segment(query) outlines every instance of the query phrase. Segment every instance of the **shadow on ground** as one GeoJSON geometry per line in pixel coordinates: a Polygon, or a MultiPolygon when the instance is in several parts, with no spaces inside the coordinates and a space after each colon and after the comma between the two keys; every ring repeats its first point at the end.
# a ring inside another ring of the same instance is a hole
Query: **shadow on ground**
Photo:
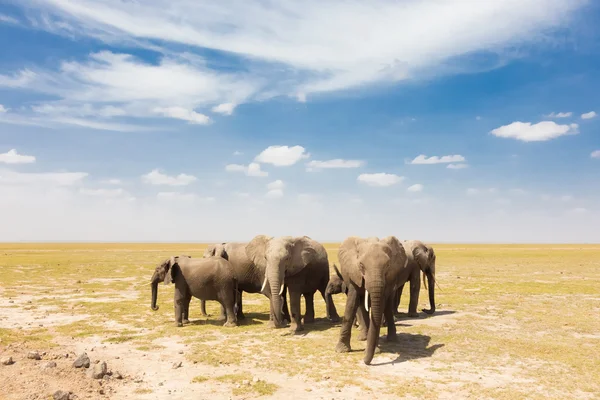
{"type": "Polygon", "coordinates": [[[399,363],[406,361],[423,358],[427,358],[432,356],[436,350],[444,346],[444,344],[437,344],[429,347],[429,344],[431,340],[430,336],[420,334],[398,333],[396,342],[386,342],[384,337],[380,338],[379,347],[382,353],[395,353],[400,355],[394,360],[381,363],[374,363],[370,365],[387,365],[399,363]]]}

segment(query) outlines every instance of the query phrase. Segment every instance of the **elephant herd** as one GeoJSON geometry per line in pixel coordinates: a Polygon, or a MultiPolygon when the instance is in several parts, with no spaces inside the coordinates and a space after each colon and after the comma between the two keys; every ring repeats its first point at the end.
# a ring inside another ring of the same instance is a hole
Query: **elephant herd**
{"type": "Polygon", "coordinates": [[[387,341],[396,341],[395,321],[404,283],[410,282],[409,316],[416,317],[422,273],[428,284],[430,308],[422,310],[429,314],[435,313],[435,253],[432,247],[417,240],[401,241],[394,236],[364,238],[353,236],[346,238],[340,246],[338,255],[340,267],[332,265],[336,275],[330,276],[328,255],[323,245],[307,236],[295,237],[288,236],[276,237],[257,235],[248,243],[231,242],[209,245],[201,258],[180,255],[171,257],[157,266],[151,279],[152,297],[151,308],[158,311],[157,300],[158,285],[161,281],[175,284],[174,299],[175,323],[178,327],[189,322],[189,304],[193,296],[202,301],[202,314],[206,316],[205,301],[214,300],[221,304],[221,317],[225,326],[236,326],[237,322],[245,318],[242,306],[242,293],[261,293],[269,299],[270,315],[268,326],[275,328],[284,327],[289,321],[292,331],[303,331],[303,325],[314,322],[314,295],[318,290],[325,301],[327,318],[332,322],[340,321],[332,296],[338,293],[346,293],[346,305],[336,352],[350,352],[351,327],[358,322],[359,340],[367,340],[364,361],[367,365],[371,363],[379,338],[380,326],[387,325],[387,341]],[[305,299],[305,314],[301,316],[301,297],[305,299]],[[286,302],[289,291],[289,310],[286,302]]]}

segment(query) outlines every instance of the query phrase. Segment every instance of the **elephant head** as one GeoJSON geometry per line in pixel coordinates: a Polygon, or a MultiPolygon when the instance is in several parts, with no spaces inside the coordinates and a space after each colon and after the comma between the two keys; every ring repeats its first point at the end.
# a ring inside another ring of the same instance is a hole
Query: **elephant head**
{"type": "Polygon", "coordinates": [[[283,322],[282,307],[282,294],[284,289],[285,277],[294,275],[302,270],[306,265],[323,257],[327,257],[325,250],[318,248],[318,243],[306,236],[298,237],[285,236],[275,238],[264,235],[257,235],[246,245],[245,250],[248,257],[256,266],[265,271],[265,276],[260,292],[267,290],[270,294],[270,299],[274,315],[273,320],[275,327],[281,327],[283,322]]]}
{"type": "Polygon", "coordinates": [[[180,258],[192,258],[189,256],[181,255],[179,256],[173,256],[165,260],[156,267],[151,279],[152,296],[151,305],[152,310],[156,311],[160,308],[157,305],[157,297],[158,285],[161,280],[166,284],[173,282],[176,273],[177,265],[180,258]]]}
{"type": "Polygon", "coordinates": [[[353,283],[357,289],[364,289],[364,298],[365,308],[370,316],[370,321],[367,336],[367,345],[365,351],[364,363],[368,365],[372,360],[379,338],[380,329],[386,302],[390,301],[398,285],[399,275],[402,269],[406,267],[408,260],[404,249],[399,240],[393,236],[389,236],[380,240],[376,238],[363,239],[358,237],[347,238],[340,247],[339,255],[344,281],[353,283]]]}
{"type": "Polygon", "coordinates": [[[206,248],[204,253],[203,256],[205,258],[213,256],[216,256],[221,257],[227,260],[229,259],[227,252],[225,248],[226,243],[219,243],[221,244],[216,244],[210,245],[206,248]]]}
{"type": "Polygon", "coordinates": [[[331,276],[325,292],[327,296],[331,296],[335,294],[343,293],[346,294],[348,290],[346,285],[343,280],[343,278],[336,265],[334,263],[333,265],[336,275],[331,276]]]}
{"type": "Polygon", "coordinates": [[[430,309],[423,309],[422,311],[428,314],[433,314],[435,311],[435,270],[436,256],[432,247],[416,240],[413,245],[413,256],[423,274],[423,281],[426,289],[428,288],[429,295],[430,309]]]}

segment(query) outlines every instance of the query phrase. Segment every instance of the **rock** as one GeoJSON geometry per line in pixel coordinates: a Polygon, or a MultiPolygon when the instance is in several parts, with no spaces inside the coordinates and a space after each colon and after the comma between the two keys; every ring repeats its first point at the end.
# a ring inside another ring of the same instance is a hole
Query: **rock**
{"type": "Polygon", "coordinates": [[[93,369],[92,376],[95,379],[101,379],[106,375],[107,371],[107,365],[104,361],[100,363],[95,365],[93,369]]]}
{"type": "Polygon", "coordinates": [[[174,369],[176,369],[182,367],[182,362],[175,362],[172,367],[174,369]]]}
{"type": "Polygon", "coordinates": [[[101,395],[104,395],[105,393],[104,389],[101,389],[97,392],[101,395]]]}
{"type": "Polygon", "coordinates": [[[106,374],[107,375],[104,375],[102,379],[105,380],[109,380],[111,379],[110,375],[106,374]]]}
{"type": "Polygon", "coordinates": [[[58,390],[53,395],[53,399],[56,400],[70,400],[71,397],[69,392],[58,390]]]}
{"type": "Polygon", "coordinates": [[[123,377],[119,371],[115,371],[113,374],[113,377],[117,379],[123,379],[123,377]]]}
{"type": "Polygon", "coordinates": [[[14,359],[13,361],[12,357],[4,357],[0,359],[0,363],[3,365],[10,365],[14,364],[14,359]]]}
{"type": "Polygon", "coordinates": [[[258,377],[253,377],[253,383],[258,383],[260,380],[258,377]]]}
{"type": "Polygon", "coordinates": [[[183,350],[181,350],[177,353],[180,354],[184,354],[183,350]]]}
{"type": "Polygon", "coordinates": [[[242,383],[242,385],[246,386],[250,385],[250,381],[248,380],[243,380],[242,383]]]}
{"type": "Polygon", "coordinates": [[[80,367],[89,368],[90,366],[90,360],[87,354],[84,352],[74,361],[73,366],[76,368],[82,368],[80,367]]]}
{"type": "Polygon", "coordinates": [[[30,359],[37,360],[41,360],[41,358],[40,354],[36,351],[32,351],[28,353],[27,358],[30,359]]]}
{"type": "Polygon", "coordinates": [[[52,361],[45,363],[42,368],[47,369],[56,368],[57,366],[56,362],[52,361]]]}

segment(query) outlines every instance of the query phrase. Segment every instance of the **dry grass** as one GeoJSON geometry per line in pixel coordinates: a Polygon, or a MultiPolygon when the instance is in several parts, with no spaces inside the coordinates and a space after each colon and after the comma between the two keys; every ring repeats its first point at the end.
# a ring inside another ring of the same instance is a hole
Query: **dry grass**
{"type": "MultiPolygon", "coordinates": [[[[194,383],[218,382],[228,384],[252,379],[254,369],[260,368],[288,376],[298,376],[345,390],[353,387],[367,392],[421,398],[437,398],[440,393],[455,393],[456,397],[499,398],[592,398],[600,389],[600,247],[596,245],[436,245],[438,278],[441,289],[436,292],[438,311],[434,316],[400,320],[397,324],[400,341],[396,344],[383,343],[374,363],[394,361],[389,365],[365,367],[362,363],[364,343],[352,338],[353,353],[339,354],[334,351],[340,328],[324,320],[325,306],[319,296],[315,297],[317,322],[300,335],[266,328],[269,304],[264,296],[244,294],[244,311],[249,319],[237,328],[224,328],[215,318],[219,313],[218,303],[207,302],[208,318],[200,317],[199,300],[193,300],[190,310],[192,324],[179,328],[173,326],[173,286],[159,285],[159,311],[151,312],[149,279],[155,265],[164,258],[181,253],[201,258],[205,245],[192,244],[0,244],[0,301],[0,317],[20,307],[30,312],[86,317],[80,320],[40,327],[34,323],[22,329],[0,328],[0,344],[30,342],[41,348],[54,346],[58,336],[81,338],[101,334],[105,343],[128,344],[140,350],[160,349],[162,339],[175,337],[189,345],[185,355],[188,361],[219,367],[235,367],[239,372],[229,375],[193,378],[194,383]]],[[[262,380],[252,386],[232,389],[234,395],[246,391],[265,396],[276,393],[279,386],[262,380]]],[[[331,263],[337,263],[337,244],[326,244],[331,263]]],[[[339,295],[334,298],[340,315],[344,312],[345,297],[339,295]]],[[[409,293],[406,289],[400,307],[406,312],[409,293]]],[[[427,295],[422,289],[419,309],[427,305],[427,295]]]]}

